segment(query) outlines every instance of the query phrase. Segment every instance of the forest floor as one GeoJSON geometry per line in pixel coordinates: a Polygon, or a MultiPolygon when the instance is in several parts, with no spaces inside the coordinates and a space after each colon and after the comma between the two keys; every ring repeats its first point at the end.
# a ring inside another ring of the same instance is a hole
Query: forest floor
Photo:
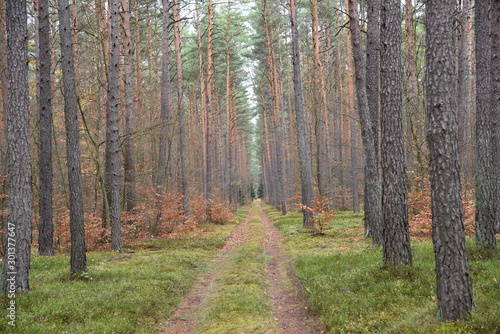
{"type": "Polygon", "coordinates": [[[475,306],[470,320],[444,324],[438,322],[433,248],[430,239],[414,234],[412,238],[413,266],[403,268],[391,268],[383,265],[381,248],[372,246],[371,240],[363,238],[363,215],[350,212],[337,212],[321,234],[318,230],[302,229],[302,213],[290,210],[284,217],[273,207],[257,201],[251,206],[242,206],[236,212],[232,222],[224,225],[200,224],[196,230],[164,238],[153,239],[126,247],[125,253],[93,252],[87,254],[88,273],[78,276],[69,275],[69,255],[64,253],[51,257],[39,257],[33,250],[30,277],[31,292],[16,296],[16,327],[10,327],[7,322],[9,299],[0,296],[0,333],[238,333],[451,333],[500,333],[500,282],[500,252],[489,252],[478,249],[469,237],[467,243],[475,306]]]}
{"type": "Polygon", "coordinates": [[[200,278],[172,316],[167,321],[165,329],[161,333],[175,334],[202,333],[285,333],[308,334],[324,332],[314,315],[309,312],[298,281],[290,264],[289,259],[281,249],[281,235],[263,211],[260,201],[256,201],[243,223],[235,229],[223,248],[219,256],[212,260],[209,271],[200,278]]]}

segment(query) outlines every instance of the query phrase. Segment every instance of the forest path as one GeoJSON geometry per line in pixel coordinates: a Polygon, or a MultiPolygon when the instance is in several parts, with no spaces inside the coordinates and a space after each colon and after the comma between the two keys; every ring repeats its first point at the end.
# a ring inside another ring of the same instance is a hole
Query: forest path
{"type": "MultiPolygon", "coordinates": [[[[191,291],[184,299],[172,316],[167,321],[166,328],[159,333],[178,334],[196,333],[197,327],[210,328],[207,324],[201,323],[204,315],[210,313],[211,301],[223,299],[217,295],[221,284],[228,272],[238,270],[234,260],[242,250],[259,240],[262,256],[267,259],[261,270],[264,299],[268,300],[269,307],[268,314],[262,318],[250,319],[254,321],[261,321],[266,323],[261,327],[257,326],[250,332],[259,333],[279,333],[308,334],[324,332],[317,320],[308,310],[303,297],[300,285],[286,254],[280,248],[282,241],[281,234],[263,211],[260,201],[256,201],[248,213],[244,222],[235,229],[218,256],[211,262],[209,271],[198,279],[191,291]],[[260,231],[254,228],[257,221],[260,231]]],[[[231,324],[226,328],[222,323],[218,330],[214,328],[209,332],[220,333],[231,332],[231,324]]],[[[217,321],[225,321],[220,316],[217,321]]]]}
{"type": "Polygon", "coordinates": [[[266,236],[264,242],[265,252],[269,259],[267,266],[267,280],[269,297],[272,303],[272,307],[278,326],[280,333],[295,333],[297,334],[322,333],[326,331],[320,326],[316,316],[310,313],[307,308],[300,284],[286,255],[280,248],[282,242],[280,233],[264,212],[261,205],[259,204],[260,215],[266,230],[266,236]]]}
{"type": "Polygon", "coordinates": [[[201,276],[197,281],[190,292],[179,305],[173,315],[167,321],[167,327],[159,333],[168,334],[183,334],[194,333],[200,317],[201,311],[209,296],[215,281],[220,275],[224,269],[226,260],[231,253],[239,246],[245,242],[245,238],[249,238],[248,231],[248,224],[252,216],[252,208],[250,208],[245,220],[234,230],[222,249],[220,255],[213,260],[207,273],[201,276]]]}

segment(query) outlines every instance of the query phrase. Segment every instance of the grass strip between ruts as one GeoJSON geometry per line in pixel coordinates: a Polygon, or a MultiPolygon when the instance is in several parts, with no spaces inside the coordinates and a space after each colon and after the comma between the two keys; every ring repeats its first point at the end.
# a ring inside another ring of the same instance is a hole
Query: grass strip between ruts
{"type": "Polygon", "coordinates": [[[246,242],[229,255],[223,271],[214,284],[214,291],[207,304],[196,332],[201,333],[270,333],[276,331],[276,324],[272,314],[270,302],[266,292],[266,266],[267,260],[264,250],[263,242],[265,235],[265,230],[259,214],[259,208],[256,204],[253,209],[253,216],[249,223],[248,232],[250,236],[246,242]]]}

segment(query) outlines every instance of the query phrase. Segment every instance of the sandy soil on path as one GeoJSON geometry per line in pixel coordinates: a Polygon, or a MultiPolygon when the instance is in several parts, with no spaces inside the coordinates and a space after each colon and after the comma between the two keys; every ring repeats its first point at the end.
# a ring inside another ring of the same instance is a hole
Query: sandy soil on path
{"type": "Polygon", "coordinates": [[[325,331],[319,324],[316,317],[308,311],[300,285],[291,266],[285,254],[280,250],[281,240],[281,234],[260,207],[260,214],[266,230],[266,236],[264,241],[265,251],[267,255],[270,259],[267,265],[267,273],[268,293],[272,303],[273,311],[280,333],[306,334],[319,333],[324,333],[325,331]]]}
{"type": "Polygon", "coordinates": [[[222,271],[223,266],[228,254],[232,252],[239,246],[243,244],[249,237],[248,230],[248,223],[252,216],[253,209],[250,208],[245,220],[234,230],[222,249],[220,254],[211,262],[209,271],[197,280],[190,293],[184,299],[170,319],[167,319],[165,329],[158,333],[167,334],[184,334],[193,333],[198,323],[198,319],[214,282],[218,277],[222,271]]]}
{"type": "MultiPolygon", "coordinates": [[[[257,202],[253,205],[259,205],[260,215],[266,231],[264,242],[265,253],[269,258],[266,272],[267,290],[272,306],[272,310],[278,329],[277,333],[296,334],[305,334],[322,333],[326,332],[319,324],[316,317],[308,311],[300,285],[286,254],[280,249],[281,241],[281,235],[263,211],[260,203],[257,202]]],[[[218,256],[213,260],[207,273],[201,276],[197,281],[191,291],[184,299],[172,316],[163,325],[167,327],[158,334],[185,334],[194,333],[202,310],[209,296],[213,291],[213,285],[224,269],[227,257],[238,247],[245,243],[251,236],[248,225],[254,209],[250,208],[245,221],[235,229],[218,256]]]]}

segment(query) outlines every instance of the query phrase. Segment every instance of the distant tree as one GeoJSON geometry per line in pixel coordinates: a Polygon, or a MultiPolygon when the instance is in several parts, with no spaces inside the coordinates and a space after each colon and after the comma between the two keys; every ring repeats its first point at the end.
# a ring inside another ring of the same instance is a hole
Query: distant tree
{"type": "Polygon", "coordinates": [[[383,253],[384,262],[393,265],[411,265],[412,259],[410,246],[406,179],[404,161],[402,102],[401,51],[401,0],[386,0],[381,7],[381,45],[380,49],[381,57],[381,152],[382,178],[382,205],[384,234],[383,253]]]}
{"type": "Polygon", "coordinates": [[[38,76],[37,85],[37,97],[39,110],[38,115],[38,156],[39,178],[39,213],[40,215],[39,228],[38,250],[40,255],[50,256],[54,255],[53,237],[53,192],[52,183],[53,179],[52,156],[52,105],[51,100],[52,94],[51,65],[50,25],[49,18],[49,4],[48,0],[39,0],[37,9],[38,29],[38,41],[37,46],[38,50],[37,67],[38,76]]]}
{"type": "Polygon", "coordinates": [[[7,0],[5,10],[7,37],[7,53],[8,107],[6,111],[8,155],[8,214],[6,230],[6,244],[2,269],[1,286],[1,292],[10,291],[10,284],[7,279],[11,279],[9,272],[15,272],[15,293],[29,290],[29,278],[31,247],[32,208],[31,171],[31,157],[29,111],[28,58],[27,8],[25,0],[7,0]],[[11,249],[15,247],[13,255],[11,249]]]}
{"type": "MultiPolygon", "coordinates": [[[[167,154],[173,143],[168,139],[172,137],[172,108],[171,85],[171,79],[169,61],[169,0],[162,0],[162,11],[163,15],[162,28],[162,54],[161,77],[161,83],[160,120],[162,124],[159,141],[158,166],[156,181],[156,191],[160,196],[163,195],[166,189],[166,180],[167,154]]],[[[173,181],[173,177],[174,171],[170,168],[174,166],[172,163],[169,167],[170,180],[173,181]]]]}
{"type": "MultiPolygon", "coordinates": [[[[292,46],[293,78],[296,116],[296,133],[299,157],[300,175],[302,190],[302,204],[310,208],[315,198],[312,174],[310,162],[310,157],[307,130],[307,122],[303,89],[300,58],[299,45],[298,23],[297,16],[297,7],[296,0],[289,0],[288,2],[292,36],[292,46]]],[[[303,210],[303,227],[309,227],[315,225],[311,220],[313,215],[306,210],[303,210]]]]}
{"type": "Polygon", "coordinates": [[[426,4],[426,61],[427,135],[430,163],[432,210],[432,234],[436,264],[438,305],[440,321],[453,321],[468,317],[472,309],[473,303],[472,291],[466,249],[462,204],[458,136],[457,106],[454,83],[457,79],[455,69],[454,16],[455,0],[428,0],[426,4]]]}
{"type": "Polygon", "coordinates": [[[205,134],[206,136],[206,162],[205,160],[206,168],[206,177],[205,182],[206,182],[204,198],[207,203],[207,209],[208,215],[210,218],[212,194],[212,133],[211,131],[213,114],[213,107],[214,103],[212,95],[212,87],[216,82],[213,73],[213,23],[214,19],[213,8],[213,4],[212,0],[209,0],[208,7],[208,28],[207,35],[208,33],[207,50],[207,82],[205,99],[206,97],[206,118],[205,122],[206,130],[205,134]]]}
{"type": "Polygon", "coordinates": [[[477,0],[475,4],[476,70],[476,204],[475,227],[475,241],[478,246],[489,248],[496,248],[495,227],[495,201],[494,197],[495,187],[492,168],[493,169],[491,157],[493,153],[491,150],[492,146],[490,108],[491,110],[491,66],[491,49],[489,11],[489,0],[477,0]]]}
{"type": "Polygon", "coordinates": [[[189,204],[188,181],[188,170],[186,144],[185,115],[183,100],[183,89],[182,66],[182,50],[180,5],[179,0],[173,0],[174,35],[175,43],[176,64],[177,84],[177,103],[178,107],[177,112],[177,116],[179,127],[179,144],[180,166],[180,192],[183,197],[183,207],[185,216],[189,216],[189,204]]]}
{"type": "Polygon", "coordinates": [[[64,103],[66,134],[66,140],[67,162],[69,185],[70,220],[71,242],[71,273],[86,272],[86,253],[84,223],[83,200],[81,174],[79,128],[74,64],[73,59],[73,55],[71,27],[69,5],[68,0],[58,0],[59,25],[61,49],[61,62],[63,78],[64,94],[64,103]]]}

